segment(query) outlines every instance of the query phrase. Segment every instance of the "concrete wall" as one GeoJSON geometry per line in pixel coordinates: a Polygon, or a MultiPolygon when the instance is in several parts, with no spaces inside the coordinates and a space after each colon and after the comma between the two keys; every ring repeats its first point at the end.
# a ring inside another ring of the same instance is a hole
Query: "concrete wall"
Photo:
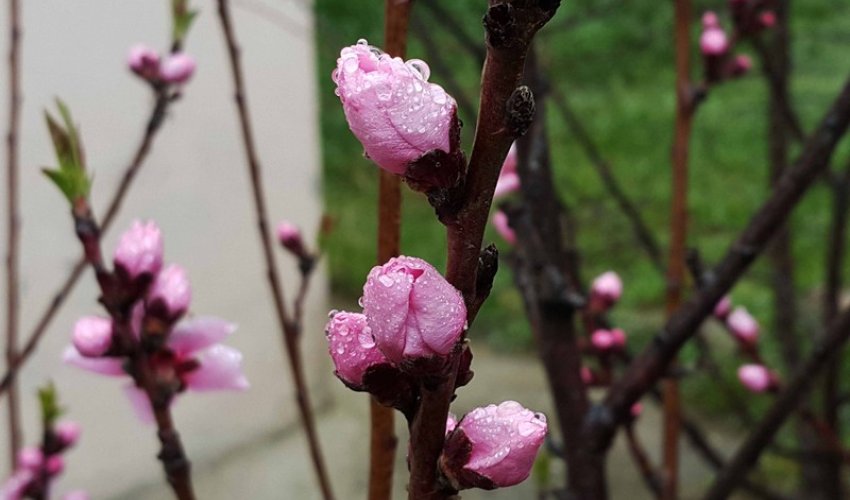
{"type": "MultiPolygon", "coordinates": [[[[134,218],[153,218],[161,225],[166,243],[166,259],[187,266],[194,289],[193,313],[217,315],[240,324],[229,343],[243,351],[252,388],[245,394],[205,394],[185,396],[174,411],[189,453],[199,470],[237,448],[266,438],[297,422],[289,375],[263,272],[244,160],[232,98],[232,87],[214,2],[192,2],[203,10],[188,40],[187,51],[197,57],[200,68],[171,113],[113,228],[105,237],[105,250],[111,253],[118,234],[134,218]]],[[[102,210],[139,140],[151,103],[150,92],[125,69],[125,52],[140,40],[165,49],[170,27],[166,0],[25,0],[24,5],[24,100],[21,147],[23,230],[22,283],[22,331],[26,337],[79,253],[63,197],[40,175],[38,167],[55,164],[41,114],[59,95],[71,108],[82,130],[89,167],[95,171],[94,204],[102,210]]],[[[273,221],[288,217],[312,234],[321,212],[312,14],[304,2],[268,2],[274,12],[257,10],[257,2],[234,2],[234,14],[243,52],[256,135],[266,175],[266,188],[273,221]]],[[[56,491],[83,486],[97,498],[126,497],[127,492],[161,481],[161,469],[155,459],[155,429],[138,424],[120,390],[121,382],[84,373],[59,363],[60,352],[68,342],[70,328],[77,316],[99,312],[93,278],[87,274],[51,327],[37,354],[23,372],[22,387],[26,440],[30,444],[39,438],[34,390],[49,379],[55,380],[70,417],[85,427],[81,445],[68,456],[68,468],[56,491]]],[[[321,329],[325,316],[326,281],[320,272],[311,293],[304,343],[307,370],[317,404],[327,404],[330,373],[321,329]]],[[[287,293],[292,299],[297,277],[292,261],[281,255],[287,293]]],[[[7,52],[7,8],[0,9],[3,54],[7,52]]],[[[0,444],[7,442],[5,420],[0,421],[0,444]]],[[[5,58],[0,93],[7,96],[5,58]]],[[[4,445],[0,467],[3,477],[8,469],[4,445]]],[[[7,100],[3,98],[0,113],[5,129],[7,100]]]]}

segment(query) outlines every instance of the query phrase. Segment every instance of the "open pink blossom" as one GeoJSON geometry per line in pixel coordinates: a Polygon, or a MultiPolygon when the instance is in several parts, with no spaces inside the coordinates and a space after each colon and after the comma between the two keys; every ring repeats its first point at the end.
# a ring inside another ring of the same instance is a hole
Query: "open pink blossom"
{"type": "Polygon", "coordinates": [[[511,245],[515,245],[517,240],[516,234],[512,227],[510,226],[508,216],[503,211],[499,210],[493,214],[492,221],[493,226],[498,234],[508,243],[511,245]]]}
{"type": "Polygon", "coordinates": [[[752,392],[757,393],[761,393],[769,390],[775,387],[776,381],[774,376],[765,366],[758,364],[746,364],[739,367],[737,372],[739,380],[743,386],[752,392]]]}
{"type": "Polygon", "coordinates": [[[122,234],[114,254],[114,264],[126,273],[131,280],[145,274],[155,275],[161,270],[163,259],[163,242],[159,228],[153,221],[143,222],[137,220],[133,222],[132,226],[122,234]]]}
{"type": "Polygon", "coordinates": [[[420,258],[401,256],[392,259],[382,266],[376,266],[370,271],[363,289],[362,303],[366,317],[378,347],[389,360],[396,364],[406,360],[410,361],[423,358],[446,357],[461,337],[466,325],[466,309],[462,296],[433,266],[420,258]]]}
{"type": "Polygon", "coordinates": [[[506,195],[516,191],[520,188],[520,178],[517,172],[517,165],[518,157],[515,142],[510,148],[502,167],[497,183],[494,194],[494,198],[506,195]]]}
{"type": "Polygon", "coordinates": [[[194,58],[184,53],[177,53],[168,56],[162,63],[159,72],[159,76],[164,82],[178,84],[182,84],[188,81],[192,76],[196,68],[196,63],[194,58]]]}
{"type": "Polygon", "coordinates": [[[758,341],[759,331],[759,325],[756,319],[750,314],[746,308],[742,307],[736,307],[728,316],[726,322],[727,327],[734,337],[745,344],[754,345],[758,341]]]}
{"type": "Polygon", "coordinates": [[[202,317],[183,321],[176,326],[169,337],[168,346],[174,353],[178,364],[184,363],[191,366],[197,362],[197,366],[183,373],[182,378],[188,389],[196,391],[225,390],[244,390],[249,388],[249,383],[242,370],[242,354],[234,348],[218,343],[235,331],[236,326],[226,321],[210,317],[202,317]]]}
{"type": "Polygon", "coordinates": [[[161,311],[162,315],[171,320],[175,319],[187,311],[191,301],[191,286],[185,269],[179,265],[173,264],[164,268],[155,278],[148,293],[147,301],[150,310],[161,311]]]}
{"type": "Polygon", "coordinates": [[[111,357],[104,357],[94,358],[82,356],[76,348],[72,346],[65,347],[62,358],[64,362],[77,368],[102,375],[115,376],[123,376],[127,375],[123,367],[124,362],[123,358],[111,357]]]}
{"type": "Polygon", "coordinates": [[[343,312],[338,312],[331,317],[325,329],[329,351],[335,366],[335,374],[344,382],[353,388],[361,388],[363,384],[363,378],[367,370],[372,366],[389,363],[386,357],[377,347],[365,315],[357,313],[343,312]]]}
{"type": "Polygon", "coordinates": [[[369,45],[365,39],[356,44],[342,49],[332,76],[337,86],[336,93],[340,98],[350,129],[362,144],[369,158],[384,169],[397,174],[404,174],[408,165],[433,149],[450,152],[452,127],[456,112],[456,102],[441,86],[428,82],[430,71],[424,61],[394,58],[369,45]]]}
{"type": "Polygon", "coordinates": [[[488,489],[517,485],[528,477],[538,451],[544,440],[548,429],[545,416],[528,410],[515,401],[507,401],[500,404],[474,409],[463,417],[453,432],[449,434],[440,464],[446,476],[458,490],[473,487],[488,489]]]}
{"type": "Polygon", "coordinates": [[[81,355],[88,357],[99,357],[106,353],[110,348],[112,343],[112,320],[96,316],[84,316],[75,323],[72,334],[72,342],[74,346],[81,355]]]}

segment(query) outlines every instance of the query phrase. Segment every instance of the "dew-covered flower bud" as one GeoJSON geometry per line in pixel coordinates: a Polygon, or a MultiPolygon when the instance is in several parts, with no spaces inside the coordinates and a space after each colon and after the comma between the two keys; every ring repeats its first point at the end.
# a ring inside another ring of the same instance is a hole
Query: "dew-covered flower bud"
{"type": "Polygon", "coordinates": [[[168,56],[162,63],[159,72],[160,79],[167,83],[178,84],[182,84],[188,81],[192,76],[196,67],[196,63],[194,58],[184,53],[177,53],[168,56]]]}
{"type": "Polygon", "coordinates": [[[594,279],[591,285],[590,294],[590,308],[595,312],[604,312],[618,302],[623,292],[623,284],[621,279],[617,273],[613,271],[607,271],[594,279]]]}
{"type": "Polygon", "coordinates": [[[191,301],[191,286],[185,269],[178,265],[172,264],[163,269],[156,277],[149,290],[147,300],[148,313],[170,322],[174,321],[187,311],[191,301]]]}
{"type": "Polygon", "coordinates": [[[517,172],[517,167],[518,155],[515,142],[510,148],[502,167],[497,183],[494,194],[494,198],[506,195],[517,191],[520,187],[520,178],[517,172]]]}
{"type": "Polygon", "coordinates": [[[20,449],[16,458],[18,468],[33,471],[38,471],[44,462],[44,455],[40,447],[31,446],[20,449]]]}
{"type": "Polygon", "coordinates": [[[743,307],[736,307],[729,315],[726,321],[726,325],[731,334],[742,343],[749,345],[754,345],[757,343],[759,334],[759,325],[756,319],[743,307]]]}
{"type": "Polygon", "coordinates": [[[155,80],[159,76],[160,58],[157,51],[143,44],[136,44],[131,48],[127,57],[127,63],[129,68],[136,74],[142,78],[149,81],[155,80]]]}
{"type": "Polygon", "coordinates": [[[392,259],[382,266],[376,266],[370,271],[363,289],[362,303],[364,312],[378,347],[390,361],[408,370],[418,361],[436,361],[435,368],[450,354],[461,337],[466,325],[466,309],[462,296],[433,266],[420,258],[401,256],[392,259]]]}
{"type": "Polygon", "coordinates": [[[493,226],[497,233],[510,245],[515,245],[517,240],[516,234],[512,227],[510,226],[508,216],[503,211],[499,210],[493,214],[492,221],[493,226]]]}
{"type": "Polygon", "coordinates": [[[759,364],[746,364],[739,367],[737,374],[740,382],[748,390],[755,393],[760,393],[774,389],[777,385],[776,377],[764,366],[759,364]]]}
{"type": "Polygon", "coordinates": [[[430,152],[437,150],[447,155],[460,147],[452,136],[460,131],[456,115],[456,102],[441,86],[428,82],[430,71],[427,64],[419,60],[404,61],[400,58],[394,58],[369,45],[365,39],[342,50],[332,77],[337,86],[336,93],[340,98],[350,128],[363,146],[368,157],[385,170],[401,175],[405,175],[409,165],[430,152]]]}
{"type": "Polygon", "coordinates": [[[715,306],[713,310],[713,315],[717,318],[721,320],[725,321],[730,313],[732,308],[732,304],[731,299],[728,295],[724,295],[718,302],[715,306]]]}
{"type": "Polygon", "coordinates": [[[69,421],[63,421],[55,424],[53,431],[60,444],[64,449],[72,446],[78,441],[82,431],[80,425],[75,422],[69,421]]]}
{"type": "Polygon", "coordinates": [[[530,411],[514,401],[507,401],[500,404],[475,409],[465,415],[446,439],[446,443],[440,461],[440,466],[445,476],[456,489],[478,488],[491,489],[516,485],[526,479],[529,475],[537,453],[545,438],[547,431],[547,423],[544,415],[530,411]]]}
{"type": "Polygon", "coordinates": [[[333,360],[335,368],[335,374],[347,385],[356,390],[363,390],[363,380],[367,370],[375,365],[389,364],[388,360],[377,347],[365,315],[357,313],[343,312],[334,313],[326,327],[325,331],[328,342],[329,352],[333,360]]]}
{"type": "Polygon", "coordinates": [[[131,227],[121,236],[114,255],[114,263],[117,269],[131,280],[135,280],[143,275],[148,275],[152,277],[161,270],[163,259],[163,243],[159,227],[152,221],[145,222],[134,221],[131,227]]]}
{"type": "Polygon", "coordinates": [[[77,351],[83,356],[88,357],[98,357],[102,356],[110,349],[112,342],[112,322],[110,319],[94,316],[85,316],[77,320],[74,326],[72,336],[72,342],[77,351]]]}

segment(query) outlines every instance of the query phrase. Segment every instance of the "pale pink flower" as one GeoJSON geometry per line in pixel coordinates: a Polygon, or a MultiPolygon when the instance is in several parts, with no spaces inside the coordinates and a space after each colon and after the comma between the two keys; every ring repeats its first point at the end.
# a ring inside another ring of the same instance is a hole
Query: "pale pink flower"
{"type": "Polygon", "coordinates": [[[128,66],[134,73],[147,80],[153,80],[157,78],[159,74],[160,58],[157,51],[143,44],[136,44],[131,48],[127,57],[127,62],[128,66]]]}
{"type": "Polygon", "coordinates": [[[507,401],[500,404],[474,409],[463,417],[453,432],[449,434],[440,463],[443,471],[455,488],[460,489],[475,487],[489,489],[516,485],[528,477],[538,451],[544,440],[548,429],[545,416],[526,409],[514,401],[507,401]]]}
{"type": "Polygon", "coordinates": [[[428,81],[430,70],[423,61],[394,58],[361,40],[355,45],[343,48],[332,76],[337,86],[336,93],[340,98],[349,126],[364,148],[368,157],[385,170],[398,174],[404,174],[408,165],[432,150],[440,150],[447,153],[451,151],[451,134],[456,112],[456,102],[443,88],[428,81]]]}
{"type": "Polygon", "coordinates": [[[707,56],[719,56],[725,54],[729,49],[729,40],[724,30],[718,26],[704,27],[704,29],[700,37],[700,48],[703,54],[707,56]]]}
{"type": "Polygon", "coordinates": [[[764,366],[759,364],[746,364],[739,367],[737,374],[742,385],[750,391],[756,393],[761,393],[769,390],[775,387],[776,380],[772,373],[764,366]]]}
{"type": "Polygon", "coordinates": [[[510,148],[502,167],[497,183],[494,194],[494,198],[506,195],[516,191],[520,188],[520,178],[517,172],[517,165],[518,157],[515,142],[510,148]]]}
{"type": "Polygon", "coordinates": [[[492,221],[493,226],[498,234],[510,245],[515,245],[517,240],[516,234],[512,227],[510,226],[508,216],[503,211],[499,210],[493,214],[492,221]]]}
{"type": "Polygon", "coordinates": [[[727,327],[732,335],[740,341],[747,344],[752,345],[756,344],[759,334],[759,325],[756,319],[743,307],[736,307],[728,316],[726,322],[727,327]]]}
{"type": "Polygon", "coordinates": [[[213,317],[200,317],[178,323],[169,337],[167,345],[174,352],[178,364],[183,363],[191,366],[197,362],[198,366],[182,373],[181,376],[188,389],[195,391],[226,390],[244,390],[249,388],[249,383],[242,370],[242,354],[236,349],[219,343],[231,334],[237,328],[234,324],[213,317]]]}
{"type": "Polygon", "coordinates": [[[192,76],[196,67],[196,63],[194,58],[184,53],[177,53],[168,56],[162,63],[160,68],[159,75],[162,80],[168,83],[178,84],[182,84],[188,81],[192,76]]]}
{"type": "Polygon", "coordinates": [[[164,268],[155,278],[148,293],[147,302],[149,311],[162,312],[162,316],[170,320],[176,319],[187,311],[191,301],[191,286],[185,269],[179,265],[173,264],[164,268]]]}
{"type": "Polygon", "coordinates": [[[331,317],[325,329],[329,351],[335,366],[335,374],[343,381],[350,386],[358,389],[362,388],[364,375],[371,366],[390,363],[377,347],[365,315],[357,313],[343,312],[338,312],[331,317]]]}
{"type": "Polygon", "coordinates": [[[382,266],[376,266],[370,271],[363,289],[362,306],[378,347],[389,360],[397,364],[406,360],[447,356],[459,340],[466,326],[466,309],[462,295],[432,266],[420,258],[401,256],[392,259],[382,266]]]}
{"type": "Polygon", "coordinates": [[[613,271],[607,271],[594,279],[591,285],[591,301],[596,300],[600,302],[603,309],[609,308],[621,298],[623,291],[623,284],[621,279],[617,273],[613,271]]]}
{"type": "Polygon", "coordinates": [[[153,221],[143,222],[136,220],[132,225],[121,237],[114,254],[114,265],[121,270],[132,280],[144,274],[154,275],[158,273],[162,266],[163,258],[163,243],[159,227],[153,221]]]}
{"type": "Polygon", "coordinates": [[[102,356],[110,349],[112,342],[112,320],[96,316],[85,316],[77,320],[74,326],[72,336],[72,342],[74,346],[81,355],[87,357],[98,357],[102,356]]]}

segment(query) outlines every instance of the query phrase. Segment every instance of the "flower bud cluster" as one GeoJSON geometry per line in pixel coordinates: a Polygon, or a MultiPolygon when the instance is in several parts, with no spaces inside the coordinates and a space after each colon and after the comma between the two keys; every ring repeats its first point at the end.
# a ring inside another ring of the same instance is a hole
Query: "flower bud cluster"
{"type": "MultiPolygon", "coordinates": [[[[18,453],[14,469],[9,479],[0,486],[0,499],[7,500],[21,500],[25,498],[46,498],[50,488],[50,484],[63,472],[65,465],[62,455],[75,445],[79,439],[81,432],[80,426],[74,422],[68,421],[62,421],[45,429],[43,443],[39,446],[33,446],[22,448],[18,453]]],[[[63,498],[68,499],[88,500],[88,494],[78,491],[66,494],[63,498]]]]}
{"type": "Polygon", "coordinates": [[[772,27],[776,24],[775,0],[729,0],[729,7],[737,38],[744,38],[756,35],[763,31],[772,27]]]}
{"type": "Polygon", "coordinates": [[[151,408],[146,394],[136,384],[137,374],[128,359],[139,349],[145,349],[149,369],[155,376],[155,383],[171,401],[175,395],[188,389],[198,391],[231,389],[236,390],[246,389],[249,385],[241,369],[241,352],[220,343],[236,329],[231,323],[210,316],[184,319],[191,302],[191,286],[185,269],[177,264],[163,265],[163,244],[160,230],[154,222],[135,222],[120,238],[114,257],[117,294],[125,300],[124,307],[130,314],[129,320],[91,316],[80,318],[72,329],[72,345],[65,350],[64,358],[67,363],[98,374],[122,377],[127,376],[133,379],[125,389],[141,419],[151,421],[151,408]]]}
{"type": "Polygon", "coordinates": [[[193,76],[196,66],[195,59],[187,54],[180,52],[169,54],[163,60],[157,51],[143,44],[136,44],[130,50],[127,57],[127,64],[131,71],[144,80],[153,84],[184,84],[193,76]]]}
{"type": "Polygon", "coordinates": [[[706,83],[715,84],[730,79],[739,77],[747,73],[752,68],[752,62],[748,55],[732,53],[735,37],[731,39],[721,25],[717,14],[708,10],[703,16],[702,20],[703,30],[700,37],[700,49],[702,53],[706,83]]]}

